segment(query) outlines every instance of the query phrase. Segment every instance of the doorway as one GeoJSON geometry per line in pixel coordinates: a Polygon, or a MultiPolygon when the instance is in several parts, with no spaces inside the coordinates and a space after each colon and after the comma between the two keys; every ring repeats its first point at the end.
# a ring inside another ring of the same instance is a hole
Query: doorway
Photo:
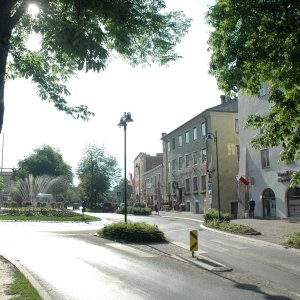
{"type": "Polygon", "coordinates": [[[275,194],[273,190],[269,188],[268,188],[263,192],[262,196],[263,208],[263,216],[268,217],[276,217],[276,203],[275,194]]]}

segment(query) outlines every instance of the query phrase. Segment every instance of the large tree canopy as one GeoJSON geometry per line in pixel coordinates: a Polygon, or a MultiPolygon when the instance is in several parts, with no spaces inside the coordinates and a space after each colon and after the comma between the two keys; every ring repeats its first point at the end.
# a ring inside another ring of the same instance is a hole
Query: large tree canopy
{"type": "Polygon", "coordinates": [[[43,175],[48,175],[54,177],[63,176],[71,183],[73,178],[72,167],[64,161],[62,156],[58,150],[46,145],[39,148],[34,149],[33,153],[18,162],[18,168],[14,169],[12,177],[15,180],[19,179],[23,179],[31,174],[35,177],[43,175]]]}
{"type": "Polygon", "coordinates": [[[70,94],[65,83],[76,70],[97,71],[103,70],[114,53],[118,53],[133,65],[156,63],[165,64],[179,57],[173,49],[186,33],[190,25],[190,20],[181,12],[176,11],[170,12],[164,11],[165,5],[164,0],[117,0],[113,1],[101,0],[0,0],[0,133],[2,129],[4,109],[4,83],[7,78],[13,78],[22,77],[31,79],[37,86],[41,99],[54,102],[55,107],[77,118],[88,119],[92,114],[85,105],[74,107],[69,107],[66,98],[70,94]],[[28,38],[33,32],[41,37],[41,48],[38,52],[30,50],[27,45],[28,38]],[[30,14],[28,7],[32,3],[39,7],[38,15],[30,14]]]}
{"type": "MultiPolygon", "coordinates": [[[[252,95],[257,95],[263,82],[268,82],[271,107],[269,113],[263,116],[255,115],[249,117],[247,125],[256,128],[263,128],[264,130],[252,140],[252,144],[255,148],[282,145],[284,149],[281,156],[282,161],[289,162],[300,159],[300,0],[255,0],[251,1],[237,0],[217,0],[216,4],[210,8],[207,14],[207,21],[213,28],[209,40],[209,48],[211,52],[210,73],[216,77],[220,89],[232,94],[240,91],[252,95]]],[[[294,172],[293,183],[300,182],[299,172],[294,172]]]]}
{"type": "Polygon", "coordinates": [[[78,187],[80,192],[84,199],[88,201],[91,208],[93,208],[96,202],[103,200],[103,198],[109,190],[111,186],[115,184],[116,180],[120,177],[120,170],[118,167],[116,159],[106,153],[104,147],[99,147],[93,144],[88,146],[85,150],[84,156],[83,157],[78,164],[77,173],[80,182],[78,187]]]}

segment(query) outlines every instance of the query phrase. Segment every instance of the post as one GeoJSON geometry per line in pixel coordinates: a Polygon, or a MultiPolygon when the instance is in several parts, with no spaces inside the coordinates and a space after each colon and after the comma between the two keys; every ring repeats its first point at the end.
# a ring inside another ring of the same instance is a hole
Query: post
{"type": "Polygon", "coordinates": [[[218,146],[217,131],[215,131],[215,136],[216,152],[216,157],[217,173],[217,179],[218,195],[218,215],[219,221],[221,217],[220,202],[220,194],[219,177],[219,170],[218,153],[218,146]]]}
{"type": "Polygon", "coordinates": [[[127,124],[128,123],[124,122],[124,213],[125,223],[127,223],[127,178],[126,171],[127,173],[126,166],[126,134],[126,130],[127,124]]]}
{"type": "Polygon", "coordinates": [[[127,114],[125,111],[123,118],[122,116],[118,125],[120,127],[124,127],[124,211],[125,223],[127,223],[127,180],[126,171],[127,173],[126,166],[126,136],[127,122],[133,122],[132,117],[131,119],[131,115],[128,111],[127,114]]]}

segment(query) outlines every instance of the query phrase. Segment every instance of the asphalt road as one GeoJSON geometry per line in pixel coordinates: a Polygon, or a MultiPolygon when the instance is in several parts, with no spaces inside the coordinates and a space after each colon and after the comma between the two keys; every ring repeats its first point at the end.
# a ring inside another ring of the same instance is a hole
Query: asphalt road
{"type": "MultiPolygon", "coordinates": [[[[94,232],[106,224],[123,217],[111,214],[105,214],[105,219],[100,222],[87,224],[36,223],[0,222],[0,253],[15,261],[33,276],[38,285],[45,291],[44,299],[145,299],[297,299],[298,286],[294,289],[294,279],[298,277],[298,284],[300,276],[298,268],[300,256],[293,252],[284,252],[278,248],[273,249],[270,245],[260,246],[221,235],[207,231],[199,231],[201,254],[221,260],[225,263],[234,265],[234,271],[220,276],[155,250],[140,249],[109,241],[93,236],[94,232]],[[284,282],[281,286],[281,293],[272,288],[279,276],[288,276],[288,284],[292,286],[292,294],[284,293],[285,289],[290,288],[284,282]],[[256,277],[254,271],[258,269],[266,269],[263,280],[268,281],[265,277],[269,272],[274,278],[270,285],[263,284],[256,277]],[[261,259],[249,270],[248,258],[245,254],[252,256],[255,261],[261,259]],[[278,260],[289,260],[288,264],[284,270],[282,264],[278,264],[278,260]],[[267,262],[268,269],[263,265],[267,262]],[[276,269],[279,275],[274,275],[276,269]],[[252,281],[248,280],[251,276],[252,281]]],[[[168,238],[182,247],[186,247],[189,242],[188,233],[190,229],[199,228],[199,224],[193,221],[156,217],[130,217],[128,219],[143,220],[157,224],[166,234],[168,238]]]]}

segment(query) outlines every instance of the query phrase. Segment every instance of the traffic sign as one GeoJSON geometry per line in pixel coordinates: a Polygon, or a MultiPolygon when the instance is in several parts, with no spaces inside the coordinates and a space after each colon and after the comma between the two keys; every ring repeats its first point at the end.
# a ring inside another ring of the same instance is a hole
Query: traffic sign
{"type": "Polygon", "coordinates": [[[190,231],[190,251],[192,251],[192,255],[194,256],[194,251],[198,251],[198,232],[197,230],[194,230],[190,231]]]}

